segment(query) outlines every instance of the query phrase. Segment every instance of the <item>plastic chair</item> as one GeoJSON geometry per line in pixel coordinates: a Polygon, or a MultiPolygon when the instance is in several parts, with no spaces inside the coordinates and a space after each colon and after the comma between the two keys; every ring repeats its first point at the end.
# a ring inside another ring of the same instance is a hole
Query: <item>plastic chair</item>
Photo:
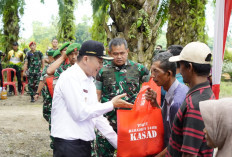
{"type": "Polygon", "coordinates": [[[25,88],[26,84],[28,84],[28,78],[26,76],[26,81],[22,82],[22,91],[21,93],[23,96],[25,88]]]}
{"type": "Polygon", "coordinates": [[[12,85],[14,88],[14,94],[17,95],[16,84],[15,80],[13,83],[11,80],[11,73],[13,70],[14,74],[14,80],[16,77],[16,70],[12,68],[7,68],[2,70],[2,74],[3,78],[2,77],[3,81],[3,87],[6,87],[8,85],[12,85]],[[6,80],[7,80],[5,83],[4,78],[4,72],[6,72],[6,80]]]}

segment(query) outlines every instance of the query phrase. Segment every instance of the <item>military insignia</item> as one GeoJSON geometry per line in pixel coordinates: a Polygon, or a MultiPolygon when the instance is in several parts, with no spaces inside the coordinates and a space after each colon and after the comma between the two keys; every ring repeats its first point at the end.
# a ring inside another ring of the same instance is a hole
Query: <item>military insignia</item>
{"type": "Polygon", "coordinates": [[[90,51],[86,51],[86,53],[95,54],[96,54],[96,52],[90,51]]]}

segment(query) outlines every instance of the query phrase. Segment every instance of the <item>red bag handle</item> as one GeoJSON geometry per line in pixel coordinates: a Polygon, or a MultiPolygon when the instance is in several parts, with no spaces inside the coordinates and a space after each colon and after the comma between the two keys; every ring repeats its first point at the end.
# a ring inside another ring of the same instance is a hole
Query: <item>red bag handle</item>
{"type": "Polygon", "coordinates": [[[53,99],[53,78],[55,77],[47,77],[46,80],[47,86],[50,94],[53,99]]]}
{"type": "Polygon", "coordinates": [[[145,82],[143,83],[139,93],[138,94],[133,107],[132,110],[137,111],[147,111],[151,109],[151,108],[154,109],[156,108],[151,106],[153,105],[150,104],[150,101],[147,101],[145,98],[145,93],[148,88],[152,88],[153,90],[157,92],[157,101],[160,106],[161,104],[161,87],[158,87],[153,80],[153,78],[149,78],[151,79],[147,82],[145,82]]]}

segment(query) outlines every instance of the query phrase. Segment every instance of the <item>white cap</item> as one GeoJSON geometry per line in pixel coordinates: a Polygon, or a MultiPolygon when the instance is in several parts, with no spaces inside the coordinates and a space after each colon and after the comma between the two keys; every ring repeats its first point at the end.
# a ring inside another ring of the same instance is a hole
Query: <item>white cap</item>
{"type": "Polygon", "coordinates": [[[179,56],[174,56],[169,58],[169,60],[170,62],[185,61],[201,64],[210,64],[210,61],[206,61],[206,59],[210,53],[212,55],[210,48],[205,44],[200,42],[191,42],[184,47],[179,56]]]}

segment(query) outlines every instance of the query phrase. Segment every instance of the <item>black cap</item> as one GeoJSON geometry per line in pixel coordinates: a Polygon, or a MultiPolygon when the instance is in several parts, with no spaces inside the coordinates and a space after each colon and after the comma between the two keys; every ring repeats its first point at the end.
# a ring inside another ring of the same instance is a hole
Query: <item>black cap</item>
{"type": "Polygon", "coordinates": [[[17,42],[13,42],[12,46],[13,45],[14,46],[18,46],[18,43],[17,42]]]}
{"type": "Polygon", "coordinates": [[[102,43],[97,41],[91,40],[87,40],[89,41],[85,41],[82,45],[79,51],[79,55],[95,56],[99,58],[102,58],[108,60],[113,60],[113,57],[109,57],[104,54],[105,50],[104,52],[104,47],[102,43]]]}

